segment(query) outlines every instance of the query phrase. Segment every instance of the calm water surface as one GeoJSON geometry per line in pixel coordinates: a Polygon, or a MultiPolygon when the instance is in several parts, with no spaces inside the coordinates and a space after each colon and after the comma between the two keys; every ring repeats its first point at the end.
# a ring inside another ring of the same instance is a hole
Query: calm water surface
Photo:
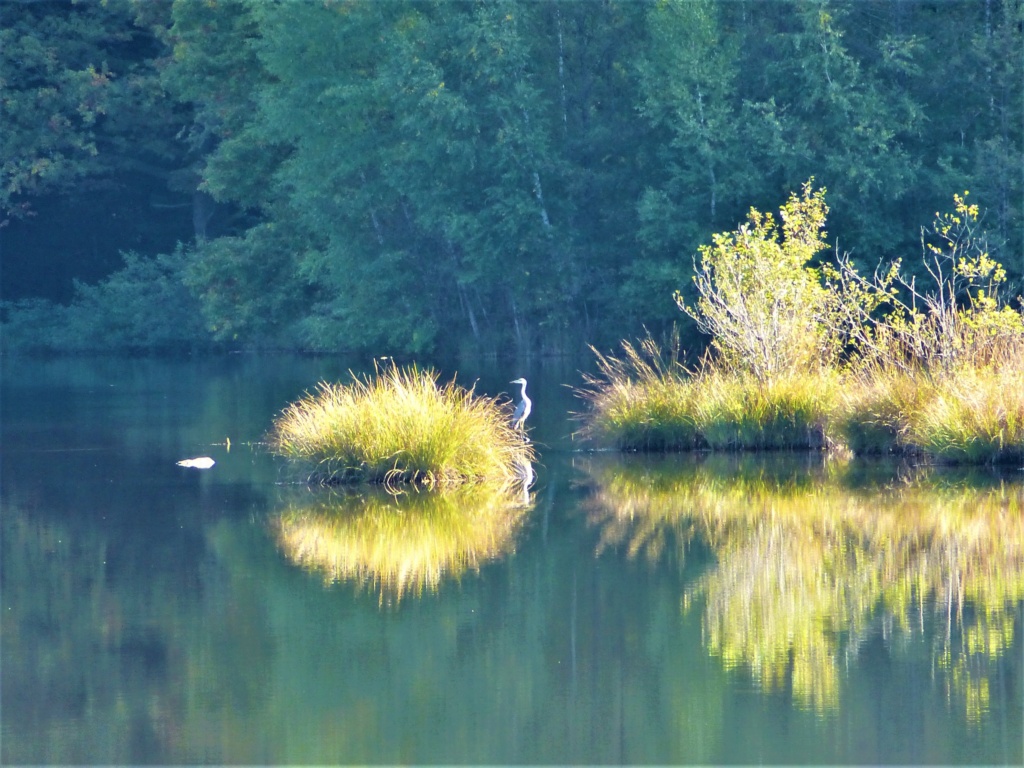
{"type": "Polygon", "coordinates": [[[525,497],[505,499],[472,492],[450,499],[313,492],[258,446],[275,413],[321,379],[341,379],[349,365],[340,361],[236,356],[216,361],[2,361],[2,676],[2,762],[7,763],[616,763],[1022,763],[1022,614],[1024,610],[1024,474],[930,470],[876,462],[826,463],[819,457],[629,457],[581,452],[570,436],[577,365],[539,361],[524,366],[462,365],[458,379],[490,395],[513,390],[507,381],[525,374],[534,400],[533,435],[539,454],[536,482],[525,497]],[[218,462],[207,471],[177,467],[177,460],[207,454],[218,462]]]}

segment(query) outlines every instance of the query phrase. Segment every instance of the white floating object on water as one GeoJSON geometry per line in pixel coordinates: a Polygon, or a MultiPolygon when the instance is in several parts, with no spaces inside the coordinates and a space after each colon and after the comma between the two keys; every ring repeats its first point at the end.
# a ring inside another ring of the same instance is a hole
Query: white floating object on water
{"type": "Polygon", "coordinates": [[[176,462],[178,466],[205,469],[211,468],[216,463],[211,457],[199,457],[197,458],[187,459],[176,462]]]}

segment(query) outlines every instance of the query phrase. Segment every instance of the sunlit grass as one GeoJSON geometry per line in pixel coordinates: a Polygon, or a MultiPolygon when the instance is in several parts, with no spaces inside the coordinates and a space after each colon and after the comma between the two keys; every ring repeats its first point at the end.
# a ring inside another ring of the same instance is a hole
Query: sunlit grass
{"type": "Polygon", "coordinates": [[[837,705],[841,680],[839,662],[878,626],[879,615],[909,633],[928,623],[945,627],[936,663],[949,672],[946,681],[972,718],[984,713],[984,667],[979,671],[977,659],[995,659],[1013,647],[1013,614],[1024,595],[1024,483],[991,482],[979,485],[964,480],[940,484],[929,479],[926,471],[866,486],[845,481],[857,471],[858,464],[787,457],[786,463],[749,456],[733,460],[725,455],[704,460],[686,456],[660,462],[590,462],[589,471],[595,483],[589,518],[602,531],[600,549],[623,547],[630,556],[660,557],[669,541],[677,541],[681,558],[694,541],[701,541],[713,551],[717,563],[683,596],[684,607],[703,606],[704,642],[727,668],[746,667],[766,691],[789,687],[806,707],[827,712],[837,705]]]}
{"type": "Polygon", "coordinates": [[[522,468],[533,461],[533,449],[521,432],[513,429],[507,407],[496,399],[480,396],[452,382],[439,386],[437,373],[413,368],[401,369],[394,365],[364,378],[355,377],[348,385],[321,383],[315,392],[288,406],[275,421],[269,441],[274,452],[313,465],[312,477],[325,482],[413,483],[431,487],[450,487],[469,482],[514,483],[522,478],[522,468]]]}
{"type": "Polygon", "coordinates": [[[292,503],[272,522],[276,538],[284,554],[295,563],[322,575],[326,582],[349,582],[379,591],[381,600],[396,601],[407,595],[420,596],[425,591],[436,591],[444,579],[459,579],[465,572],[478,570],[483,563],[501,558],[511,552],[531,506],[527,500],[506,488],[489,484],[463,485],[447,493],[411,492],[395,496],[371,487],[355,493],[322,493],[311,499],[292,503]]]}
{"type": "Polygon", "coordinates": [[[621,359],[597,354],[599,374],[586,380],[586,387],[579,393],[589,404],[581,432],[588,439],[624,450],[683,450],[706,447],[727,450],[761,450],[823,447],[828,440],[826,430],[838,391],[839,375],[826,371],[800,375],[789,375],[765,382],[745,374],[728,372],[708,365],[691,372],[675,361],[673,354],[665,355],[650,338],[636,347],[625,342],[621,359]]]}
{"type": "Polygon", "coordinates": [[[879,366],[845,377],[837,407],[832,416],[833,429],[837,440],[855,454],[881,454],[910,449],[906,432],[909,417],[923,408],[934,385],[924,371],[908,373],[879,366]]]}
{"type": "Polygon", "coordinates": [[[1021,460],[1024,456],[1024,370],[1005,371],[963,369],[948,373],[939,380],[927,402],[911,414],[907,424],[908,442],[922,451],[942,460],[969,463],[991,463],[1021,460]]]}
{"type": "Polygon", "coordinates": [[[1007,353],[983,366],[895,368],[877,364],[842,371],[827,369],[788,373],[762,382],[748,374],[706,364],[694,372],[683,368],[649,339],[637,347],[624,343],[622,359],[598,355],[599,375],[589,378],[580,394],[590,406],[583,417],[582,437],[624,450],[764,450],[809,448],[856,454],[908,453],[947,463],[989,464],[1024,461],[1024,360],[1007,353]]]}
{"type": "Polygon", "coordinates": [[[709,371],[698,375],[691,386],[697,391],[692,399],[697,431],[711,448],[729,450],[768,450],[825,447],[827,440],[826,431],[829,415],[833,410],[839,383],[838,376],[827,372],[811,374],[790,375],[762,383],[748,375],[709,371]]]}
{"type": "Polygon", "coordinates": [[[924,455],[943,462],[976,464],[1018,461],[1024,458],[1024,370],[964,367],[959,369],[928,371],[921,369],[908,372],[876,368],[851,375],[846,381],[840,408],[835,416],[836,432],[855,453],[880,453],[898,451],[924,455]]]}
{"type": "Polygon", "coordinates": [[[609,444],[623,450],[661,451],[690,449],[701,446],[703,442],[696,425],[695,399],[699,394],[686,370],[670,356],[664,355],[652,340],[646,339],[638,348],[623,342],[623,358],[605,356],[595,351],[600,375],[586,378],[586,388],[579,393],[591,406],[582,430],[584,436],[602,444],[609,444]]]}

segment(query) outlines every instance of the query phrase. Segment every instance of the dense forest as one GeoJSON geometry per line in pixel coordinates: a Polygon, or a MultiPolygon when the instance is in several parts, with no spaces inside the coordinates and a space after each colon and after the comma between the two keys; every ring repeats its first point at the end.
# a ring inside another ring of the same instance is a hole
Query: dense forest
{"type": "Polygon", "coordinates": [[[829,244],[869,271],[894,258],[920,262],[922,226],[966,189],[983,211],[992,256],[1006,266],[1012,296],[1024,281],[1024,53],[1022,0],[683,0],[578,2],[354,0],[5,0],[0,6],[0,219],[4,347],[65,350],[235,347],[429,354],[456,352],[570,352],[685,321],[672,294],[690,288],[695,253],[715,232],[732,230],[752,206],[771,211],[809,179],[827,191],[829,244]]]}

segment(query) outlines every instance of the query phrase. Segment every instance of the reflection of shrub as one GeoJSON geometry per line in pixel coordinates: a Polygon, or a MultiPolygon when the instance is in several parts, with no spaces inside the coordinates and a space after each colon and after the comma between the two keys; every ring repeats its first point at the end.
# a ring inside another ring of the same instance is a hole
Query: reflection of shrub
{"type": "Polygon", "coordinates": [[[426,589],[436,590],[444,578],[458,578],[468,570],[478,570],[482,563],[502,557],[511,551],[530,506],[500,487],[476,484],[443,494],[416,492],[393,496],[373,488],[347,495],[330,494],[314,503],[291,504],[273,523],[278,542],[290,560],[322,574],[327,582],[350,581],[380,589],[381,598],[393,596],[396,600],[410,592],[418,596],[426,589]]]}
{"type": "Polygon", "coordinates": [[[803,705],[824,711],[837,704],[840,684],[839,659],[852,652],[881,619],[910,633],[928,623],[942,624],[935,649],[937,666],[949,671],[948,685],[965,697],[969,717],[977,718],[986,705],[988,665],[1011,649],[1013,618],[1024,595],[1024,484],[989,483],[975,486],[961,476],[944,484],[924,474],[895,483],[878,476],[870,487],[846,484],[847,469],[801,461],[786,465],[749,456],[740,461],[681,459],[674,462],[589,465],[597,487],[589,518],[601,528],[601,547],[623,544],[630,554],[659,555],[670,530],[683,545],[697,540],[708,545],[718,561],[683,597],[684,606],[703,606],[705,638],[710,651],[731,667],[746,665],[767,690],[789,686],[803,705]]]}
{"type": "Polygon", "coordinates": [[[204,328],[198,303],[181,281],[186,256],[180,246],[173,254],[146,258],[134,253],[123,253],[124,267],[94,286],[76,282],[74,297],[69,305],[63,307],[41,299],[7,303],[3,307],[3,335],[5,350],[67,352],[111,351],[126,352],[188,349],[209,344],[209,337],[204,328]]]}
{"type": "Polygon", "coordinates": [[[314,478],[324,482],[416,483],[436,488],[483,481],[511,484],[521,480],[524,467],[532,462],[534,451],[521,432],[513,429],[508,411],[495,399],[479,396],[451,382],[439,387],[436,373],[412,367],[404,370],[394,365],[370,377],[356,378],[348,385],[322,383],[315,394],[308,395],[287,407],[276,420],[269,440],[277,454],[314,464],[314,478]]]}

